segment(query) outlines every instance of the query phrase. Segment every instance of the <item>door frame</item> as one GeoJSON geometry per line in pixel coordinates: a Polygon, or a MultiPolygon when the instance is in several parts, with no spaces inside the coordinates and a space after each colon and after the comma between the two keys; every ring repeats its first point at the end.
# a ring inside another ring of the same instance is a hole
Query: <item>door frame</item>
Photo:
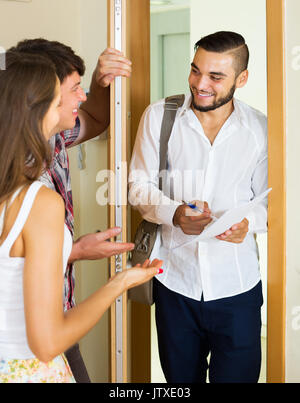
{"type": "Polygon", "coordinates": [[[285,350],[286,316],[286,75],[285,62],[286,58],[285,49],[285,0],[267,0],[267,60],[268,68],[267,72],[268,82],[268,123],[269,141],[268,145],[269,161],[269,186],[273,189],[269,196],[268,219],[268,257],[267,308],[267,383],[285,383],[285,350]]]}
{"type": "MultiPolygon", "coordinates": [[[[111,228],[116,226],[118,216],[122,230],[121,235],[116,238],[123,242],[127,242],[127,173],[124,169],[123,161],[127,161],[129,157],[127,154],[128,149],[129,127],[127,116],[128,116],[128,100],[127,81],[123,76],[119,83],[119,91],[115,91],[117,87],[117,79],[110,86],[110,133],[108,141],[108,163],[110,171],[114,174],[110,178],[110,198],[108,208],[109,225],[111,228]],[[117,114],[117,104],[121,104],[121,113],[117,114]],[[119,144],[116,138],[117,131],[119,136],[119,144]],[[116,117],[120,118],[119,119],[117,128],[116,117]],[[120,156],[121,161],[116,159],[120,156]]],[[[128,383],[128,306],[127,292],[122,293],[111,306],[110,311],[110,379],[112,383],[121,382],[128,383]]],[[[127,51],[127,30],[128,26],[127,22],[127,0],[121,0],[118,6],[120,12],[115,12],[115,2],[112,0],[107,0],[108,42],[111,48],[115,47],[115,33],[119,31],[120,48],[126,55],[127,51]],[[121,16],[119,24],[114,20],[117,14],[121,16]]],[[[119,271],[124,271],[127,267],[127,253],[109,257],[109,274],[111,278],[119,271]]]]}
{"type": "MultiPolygon", "coordinates": [[[[273,188],[269,198],[268,217],[268,250],[267,311],[267,383],[285,383],[285,341],[286,319],[286,243],[286,158],[285,154],[286,146],[286,96],[285,61],[285,15],[284,0],[266,0],[267,24],[268,106],[269,154],[269,187],[273,188]]],[[[143,112],[150,102],[150,0],[130,0],[128,12],[132,21],[130,40],[131,58],[134,68],[131,83],[131,145],[133,146],[139,122],[143,112]]],[[[131,382],[151,382],[151,326],[150,307],[137,303],[131,303],[131,382]]],[[[132,209],[131,220],[131,238],[133,239],[137,226],[141,219],[138,213],[132,209]]]]}

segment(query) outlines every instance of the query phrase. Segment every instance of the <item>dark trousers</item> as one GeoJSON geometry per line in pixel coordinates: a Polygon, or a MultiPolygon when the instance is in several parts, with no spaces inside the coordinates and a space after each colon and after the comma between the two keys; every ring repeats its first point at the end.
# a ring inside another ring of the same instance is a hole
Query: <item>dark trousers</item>
{"type": "Polygon", "coordinates": [[[72,371],[74,377],[76,381],[76,383],[89,383],[91,382],[89,376],[79,349],[79,344],[75,344],[75,345],[68,349],[65,353],[67,360],[72,371]]]}
{"type": "Polygon", "coordinates": [[[261,307],[263,302],[261,281],[250,291],[235,296],[207,302],[194,300],[183,296],[170,290],[161,284],[158,280],[154,279],[154,290],[155,310],[160,360],[165,377],[168,383],[205,383],[208,371],[210,383],[256,383],[259,378],[261,363],[261,307]],[[207,359],[210,353],[209,366],[207,359]]]}

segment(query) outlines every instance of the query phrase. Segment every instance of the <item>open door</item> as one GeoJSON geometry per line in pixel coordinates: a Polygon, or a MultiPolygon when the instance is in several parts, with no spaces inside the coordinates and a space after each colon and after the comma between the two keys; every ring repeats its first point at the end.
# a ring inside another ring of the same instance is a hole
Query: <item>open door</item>
{"type": "MultiPolygon", "coordinates": [[[[150,102],[150,12],[149,0],[108,0],[108,30],[109,46],[122,50],[125,55],[133,61],[133,74],[130,80],[120,79],[111,86],[111,121],[109,145],[109,168],[113,175],[114,180],[110,182],[110,203],[109,207],[110,227],[117,225],[122,226],[122,242],[133,239],[137,226],[141,219],[137,212],[128,208],[127,203],[127,165],[130,160],[131,150],[140,119],[144,110],[150,102]]],[[[111,382],[150,382],[150,348],[151,344],[150,335],[150,308],[141,304],[128,301],[126,293],[111,307],[111,382]]],[[[127,255],[114,257],[110,261],[110,274],[113,275],[118,270],[125,270],[127,265],[127,255]]]]}

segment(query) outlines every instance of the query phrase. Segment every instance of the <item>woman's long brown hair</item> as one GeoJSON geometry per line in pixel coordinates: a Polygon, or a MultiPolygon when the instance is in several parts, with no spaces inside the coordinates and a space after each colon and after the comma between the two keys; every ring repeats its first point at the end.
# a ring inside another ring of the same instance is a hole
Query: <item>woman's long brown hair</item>
{"type": "Polygon", "coordinates": [[[6,69],[0,72],[0,203],[9,198],[18,187],[24,184],[30,183],[39,178],[44,168],[48,168],[52,158],[50,148],[42,132],[43,120],[54,98],[57,79],[54,66],[46,59],[36,55],[32,56],[16,52],[6,52],[6,69]]]}

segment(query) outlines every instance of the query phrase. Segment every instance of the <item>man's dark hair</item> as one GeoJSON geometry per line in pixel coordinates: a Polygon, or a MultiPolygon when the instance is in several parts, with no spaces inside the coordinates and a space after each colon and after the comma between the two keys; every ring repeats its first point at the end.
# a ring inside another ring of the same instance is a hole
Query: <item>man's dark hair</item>
{"type": "Polygon", "coordinates": [[[243,36],[237,33],[228,31],[220,31],[213,34],[211,34],[200,39],[195,45],[195,51],[201,48],[209,52],[224,53],[228,53],[232,54],[234,61],[234,66],[237,76],[243,71],[247,69],[249,60],[249,50],[247,45],[243,36]]]}
{"type": "Polygon", "coordinates": [[[76,55],[72,48],[61,43],[56,41],[51,41],[41,38],[37,39],[30,39],[24,40],[20,42],[14,47],[10,49],[10,51],[26,53],[26,54],[41,55],[46,57],[51,60],[54,65],[56,69],[56,73],[61,83],[62,83],[67,76],[71,74],[76,70],[80,76],[83,76],[85,72],[85,66],[84,62],[80,57],[76,55]]]}

